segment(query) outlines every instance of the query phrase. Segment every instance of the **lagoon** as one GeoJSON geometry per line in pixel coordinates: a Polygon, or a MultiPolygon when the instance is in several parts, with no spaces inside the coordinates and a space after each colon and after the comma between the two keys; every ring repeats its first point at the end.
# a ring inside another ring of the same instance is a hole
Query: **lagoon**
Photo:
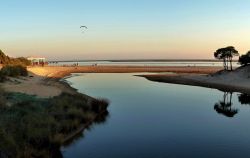
{"type": "Polygon", "coordinates": [[[103,124],[96,124],[89,129],[84,131],[83,136],[74,141],[73,143],[62,148],[62,153],[65,158],[78,158],[82,157],[91,158],[99,158],[116,157],[123,158],[138,157],[142,158],[183,157],[249,157],[250,145],[250,124],[249,126],[250,115],[249,96],[236,93],[232,94],[213,89],[171,84],[153,82],[149,81],[144,78],[135,76],[136,74],[131,73],[117,74],[97,74],[93,73],[91,74],[78,74],[66,79],[70,84],[80,92],[96,97],[106,98],[110,100],[109,112],[109,116],[103,124]]]}

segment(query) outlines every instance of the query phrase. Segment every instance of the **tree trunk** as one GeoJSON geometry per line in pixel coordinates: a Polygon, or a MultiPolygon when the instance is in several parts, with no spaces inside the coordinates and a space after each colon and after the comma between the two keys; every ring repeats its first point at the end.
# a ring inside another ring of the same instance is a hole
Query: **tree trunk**
{"type": "Polygon", "coordinates": [[[232,58],[231,56],[230,60],[231,72],[233,70],[232,65],[232,58]]]}
{"type": "Polygon", "coordinates": [[[232,105],[232,92],[230,92],[230,105],[232,105]]]}
{"type": "Polygon", "coordinates": [[[226,58],[226,70],[228,70],[228,58],[226,58]]]}
{"type": "Polygon", "coordinates": [[[223,98],[223,102],[226,103],[227,93],[228,92],[224,92],[223,98]]]}
{"type": "Polygon", "coordinates": [[[223,60],[224,70],[228,69],[226,67],[226,59],[224,58],[223,60]]]}

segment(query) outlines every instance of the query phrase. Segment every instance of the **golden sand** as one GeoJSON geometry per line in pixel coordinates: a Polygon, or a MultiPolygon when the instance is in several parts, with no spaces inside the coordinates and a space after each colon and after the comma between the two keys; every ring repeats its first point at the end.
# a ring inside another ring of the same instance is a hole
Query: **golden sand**
{"type": "Polygon", "coordinates": [[[60,79],[72,73],[122,73],[145,72],[164,72],[187,73],[191,73],[206,74],[213,73],[221,69],[217,67],[155,67],[133,66],[90,66],[68,67],[44,66],[46,67],[28,67],[29,77],[9,78],[9,81],[1,84],[4,89],[9,92],[18,92],[27,94],[31,95],[35,95],[42,98],[47,98],[56,96],[60,95],[63,91],[74,92],[70,87],[58,81],[60,79]],[[54,78],[56,80],[50,80],[54,78]]]}

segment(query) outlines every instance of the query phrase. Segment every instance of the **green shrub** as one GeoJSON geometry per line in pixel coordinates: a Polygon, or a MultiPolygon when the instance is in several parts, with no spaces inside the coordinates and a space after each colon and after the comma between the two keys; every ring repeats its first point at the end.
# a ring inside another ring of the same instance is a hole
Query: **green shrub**
{"type": "Polygon", "coordinates": [[[8,76],[13,77],[23,76],[27,76],[28,74],[27,68],[21,65],[7,65],[3,67],[0,72],[1,72],[0,75],[1,73],[0,78],[1,76],[2,74],[2,77],[8,76]]]}
{"type": "Polygon", "coordinates": [[[51,151],[54,150],[59,151],[60,147],[64,141],[65,138],[70,135],[83,125],[88,124],[94,121],[96,123],[101,123],[105,121],[108,114],[102,112],[108,103],[106,100],[101,99],[97,101],[93,101],[93,104],[89,104],[88,100],[85,96],[76,94],[76,95],[64,93],[59,96],[47,99],[39,99],[32,96],[21,94],[9,93],[11,94],[2,94],[10,100],[14,100],[12,106],[0,106],[0,157],[1,155],[12,158],[13,157],[50,157],[51,151]],[[103,115],[98,118],[96,116],[102,113],[103,115]],[[101,113],[95,112],[97,111],[101,111],[101,113]]]}
{"type": "Polygon", "coordinates": [[[4,82],[6,79],[6,77],[2,71],[0,71],[0,82],[4,82]]]}
{"type": "Polygon", "coordinates": [[[98,113],[103,112],[106,110],[107,110],[108,104],[109,106],[109,101],[105,99],[96,99],[92,101],[91,104],[91,108],[94,112],[98,113]]]}
{"type": "Polygon", "coordinates": [[[26,58],[22,57],[18,57],[20,58],[16,58],[14,61],[14,64],[19,64],[20,65],[27,66],[31,65],[31,61],[30,61],[26,58]]]}
{"type": "Polygon", "coordinates": [[[240,56],[239,59],[239,63],[244,66],[248,65],[249,63],[250,65],[250,51],[249,51],[245,54],[240,56]]]}
{"type": "Polygon", "coordinates": [[[31,65],[31,63],[28,59],[23,57],[15,58],[10,57],[6,55],[5,54],[4,52],[0,50],[0,64],[9,65],[7,64],[20,65],[26,66],[31,65]]]}

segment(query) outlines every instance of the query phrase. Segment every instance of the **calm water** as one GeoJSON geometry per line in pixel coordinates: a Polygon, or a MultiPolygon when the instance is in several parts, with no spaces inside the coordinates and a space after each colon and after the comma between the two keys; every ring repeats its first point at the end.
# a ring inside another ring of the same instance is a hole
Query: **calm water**
{"type": "MultiPolygon", "coordinates": [[[[162,62],[120,62],[102,61],[86,61],[84,62],[66,62],[50,63],[50,65],[62,66],[63,65],[73,65],[77,63],[79,64],[77,65],[86,66],[93,65],[95,64],[105,66],[115,66],[119,65],[124,66],[221,66],[222,68],[223,64],[222,62],[200,62],[192,61],[186,62],[182,61],[178,62],[168,62],[170,61],[162,62]]],[[[236,63],[238,62],[233,62],[233,66],[236,67],[240,66],[236,63]]]]}
{"type": "Polygon", "coordinates": [[[109,109],[110,114],[105,123],[100,125],[95,125],[90,129],[84,132],[84,137],[80,138],[70,145],[61,149],[65,158],[135,158],[196,157],[200,158],[209,157],[250,157],[250,115],[249,96],[234,93],[230,101],[231,94],[222,92],[217,90],[195,87],[179,85],[152,82],[142,78],[133,76],[133,74],[84,74],[66,79],[81,92],[97,97],[101,97],[108,98],[111,102],[109,109]],[[239,100],[244,104],[240,104],[239,100]]]}

